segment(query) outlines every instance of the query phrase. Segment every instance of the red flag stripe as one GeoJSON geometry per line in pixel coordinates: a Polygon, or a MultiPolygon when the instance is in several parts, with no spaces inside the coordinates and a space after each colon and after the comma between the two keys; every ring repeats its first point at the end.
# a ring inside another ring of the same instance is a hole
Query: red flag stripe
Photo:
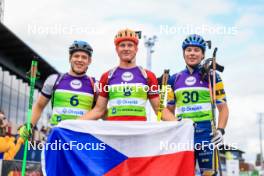
{"type": "Polygon", "coordinates": [[[182,151],[184,152],[179,152],[171,154],[162,155],[158,156],[146,157],[130,158],[126,160],[105,174],[105,176],[194,176],[194,152],[192,151],[182,151]]]}

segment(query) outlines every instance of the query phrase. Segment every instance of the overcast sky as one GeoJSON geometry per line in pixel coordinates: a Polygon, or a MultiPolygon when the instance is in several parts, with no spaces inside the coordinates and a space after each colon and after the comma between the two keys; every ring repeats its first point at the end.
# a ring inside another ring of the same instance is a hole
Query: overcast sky
{"type": "MultiPolygon", "coordinates": [[[[95,1],[75,0],[77,1],[55,0],[38,1],[32,0],[23,1],[5,0],[5,13],[4,24],[51,64],[61,72],[65,72],[69,69],[68,60],[68,46],[76,39],[88,41],[94,49],[93,62],[89,69],[88,74],[96,76],[98,80],[103,72],[113,67],[119,62],[114,49],[113,38],[118,29],[129,28],[143,31],[143,35],[152,36],[157,34],[158,40],[154,48],[152,64],[152,70],[159,77],[165,68],[169,68],[172,74],[183,69],[185,65],[182,56],[181,42],[189,33],[197,33],[212,41],[213,47],[218,46],[217,61],[225,66],[225,71],[222,75],[225,84],[230,112],[230,117],[226,131],[225,142],[229,144],[234,143],[242,150],[246,152],[245,157],[249,162],[254,162],[256,154],[259,150],[259,142],[257,118],[257,112],[264,112],[262,100],[264,100],[264,85],[263,81],[264,71],[263,59],[264,53],[264,5],[263,0],[239,0],[206,0],[202,1],[170,0],[165,1],[157,0],[127,1],[117,0],[113,1],[107,0],[95,1]]],[[[143,40],[141,40],[137,57],[137,63],[146,67],[146,51],[143,40]]],[[[207,50],[206,57],[211,57],[212,51],[207,50]]]]}

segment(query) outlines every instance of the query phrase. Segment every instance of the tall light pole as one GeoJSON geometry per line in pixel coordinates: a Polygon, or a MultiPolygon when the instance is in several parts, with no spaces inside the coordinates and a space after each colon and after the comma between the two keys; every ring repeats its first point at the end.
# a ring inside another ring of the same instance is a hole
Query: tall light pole
{"type": "MultiPolygon", "coordinates": [[[[151,57],[153,52],[154,52],[153,48],[155,44],[155,43],[157,40],[157,36],[155,35],[151,37],[144,36],[144,46],[145,46],[147,50],[146,67],[149,70],[153,69],[152,68],[151,57]]],[[[151,110],[149,102],[147,105],[147,120],[150,121],[151,119],[151,110]]]]}
{"type": "Polygon", "coordinates": [[[262,121],[263,113],[258,113],[259,119],[259,132],[260,146],[260,166],[262,167],[263,160],[263,156],[262,143],[262,121]]]}
{"type": "Polygon", "coordinates": [[[146,67],[149,71],[150,70],[152,69],[151,58],[152,55],[151,54],[155,51],[152,48],[154,47],[155,43],[157,40],[157,36],[155,35],[152,37],[150,37],[144,36],[144,44],[147,50],[147,60],[146,67]]]}
{"type": "Polygon", "coordinates": [[[0,22],[4,23],[3,22],[4,18],[4,0],[0,0],[0,22]]]}

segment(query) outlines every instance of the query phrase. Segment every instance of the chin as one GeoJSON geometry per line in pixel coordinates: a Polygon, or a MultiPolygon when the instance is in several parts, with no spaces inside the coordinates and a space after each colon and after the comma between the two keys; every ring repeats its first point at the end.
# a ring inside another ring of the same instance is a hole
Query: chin
{"type": "Polygon", "coordinates": [[[195,62],[190,62],[192,63],[188,63],[188,65],[193,66],[195,66],[199,64],[198,62],[193,63],[195,62]]]}
{"type": "Polygon", "coordinates": [[[133,60],[129,58],[128,58],[124,58],[122,59],[124,62],[128,62],[133,60]]]}
{"type": "Polygon", "coordinates": [[[74,74],[79,75],[84,75],[86,73],[84,72],[77,72],[74,74]]]}
{"type": "Polygon", "coordinates": [[[86,71],[84,70],[82,70],[76,69],[73,71],[77,74],[82,74],[86,71]]]}

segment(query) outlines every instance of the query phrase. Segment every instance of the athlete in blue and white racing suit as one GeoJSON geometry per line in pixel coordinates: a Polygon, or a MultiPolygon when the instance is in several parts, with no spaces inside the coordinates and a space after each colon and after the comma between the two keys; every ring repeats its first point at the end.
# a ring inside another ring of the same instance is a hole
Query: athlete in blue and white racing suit
{"type": "Polygon", "coordinates": [[[194,34],[187,37],[183,42],[182,46],[184,59],[186,63],[186,68],[180,72],[171,76],[168,82],[172,89],[171,90],[167,106],[168,112],[175,113],[176,108],[176,116],[179,118],[186,118],[193,120],[195,128],[195,134],[194,138],[195,148],[195,157],[200,169],[201,175],[216,175],[215,171],[218,169],[218,165],[217,154],[211,144],[217,145],[223,142],[223,137],[229,114],[223,83],[218,73],[216,76],[216,105],[219,112],[217,127],[215,132],[213,135],[213,117],[211,100],[208,76],[204,79],[202,75],[202,69],[201,62],[204,58],[206,47],[206,42],[201,36],[194,34]]]}

